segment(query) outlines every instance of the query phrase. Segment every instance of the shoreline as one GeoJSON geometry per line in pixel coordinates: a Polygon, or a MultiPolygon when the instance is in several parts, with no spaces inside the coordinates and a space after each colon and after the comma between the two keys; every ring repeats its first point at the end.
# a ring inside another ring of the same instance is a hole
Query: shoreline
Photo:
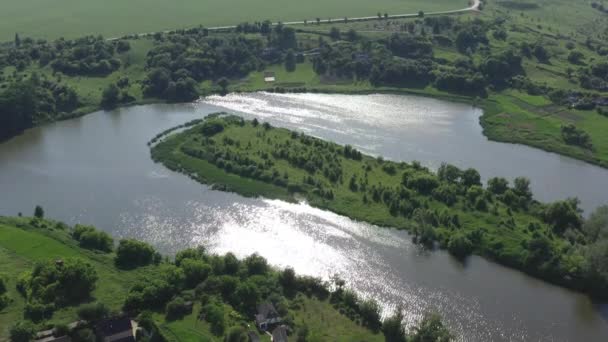
{"type": "MultiPolygon", "coordinates": [[[[401,219],[401,217],[371,216],[367,213],[349,209],[345,207],[344,198],[328,200],[313,194],[298,196],[299,192],[291,193],[286,189],[258,179],[246,177],[224,170],[208,160],[196,158],[188,153],[184,153],[181,149],[191,139],[187,136],[196,127],[166,136],[156,144],[151,146],[151,158],[155,163],[159,163],[171,171],[179,173],[214,190],[229,192],[242,196],[252,198],[263,198],[295,202],[301,197],[305,198],[304,202],[312,207],[327,211],[344,216],[352,220],[368,223],[383,229],[392,229],[403,230],[416,237],[415,224],[411,219],[401,219]]],[[[593,301],[598,303],[607,299],[606,294],[587,283],[584,277],[574,277],[555,270],[543,270],[527,265],[516,257],[493,250],[487,243],[479,243],[471,254],[479,256],[487,260],[523,273],[545,282],[578,292],[587,296],[593,301]]],[[[446,249],[442,227],[438,227],[439,231],[436,242],[431,250],[446,249]]],[[[463,214],[465,225],[475,224],[463,214]]],[[[210,115],[212,119],[220,113],[210,115]]],[[[336,144],[328,140],[329,144],[336,144]]],[[[309,191],[303,190],[304,194],[309,191]]]]}
{"type": "MultiPolygon", "coordinates": [[[[558,155],[580,161],[608,170],[608,162],[593,157],[578,153],[572,153],[567,150],[536,142],[535,140],[528,140],[515,138],[493,131],[491,125],[488,121],[492,111],[491,105],[495,102],[488,98],[480,98],[448,93],[434,93],[405,88],[372,88],[355,90],[351,89],[319,88],[283,88],[279,89],[275,88],[258,88],[245,90],[239,89],[228,92],[228,94],[246,94],[259,92],[280,93],[300,93],[354,95],[366,95],[379,94],[420,96],[445,101],[467,104],[481,109],[482,113],[478,122],[482,129],[482,135],[491,141],[502,143],[521,145],[541,150],[548,153],[554,153],[558,155]]],[[[117,109],[154,104],[180,104],[195,103],[211,95],[221,95],[220,91],[212,91],[201,94],[197,100],[190,102],[169,102],[161,99],[147,98],[119,105],[114,109],[106,110],[99,106],[85,106],[69,114],[64,115],[54,120],[42,122],[27,129],[27,130],[58,121],[63,121],[77,118],[100,111],[112,111],[117,109]]],[[[6,142],[24,133],[0,139],[0,143],[6,142]]],[[[501,114],[497,112],[492,114],[501,114]]]]}

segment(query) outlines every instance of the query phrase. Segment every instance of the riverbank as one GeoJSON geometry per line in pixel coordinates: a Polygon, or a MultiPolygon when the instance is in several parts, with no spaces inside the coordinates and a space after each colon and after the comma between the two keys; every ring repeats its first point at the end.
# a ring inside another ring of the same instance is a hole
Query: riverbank
{"type": "Polygon", "coordinates": [[[556,229],[555,223],[550,224],[540,219],[547,207],[533,200],[526,186],[510,189],[481,189],[476,170],[459,170],[451,166],[440,167],[440,177],[415,164],[397,163],[362,155],[356,150],[260,123],[242,121],[238,118],[218,118],[211,116],[205,123],[181,133],[174,134],[152,147],[152,157],[172,170],[184,173],[201,183],[212,184],[216,189],[236,192],[243,195],[292,200],[303,197],[314,206],[377,225],[408,229],[418,240],[428,243],[437,240],[440,246],[461,257],[475,253],[558,284],[600,295],[587,278],[584,259],[556,229]],[[205,133],[206,125],[213,126],[211,133],[205,133]]]}

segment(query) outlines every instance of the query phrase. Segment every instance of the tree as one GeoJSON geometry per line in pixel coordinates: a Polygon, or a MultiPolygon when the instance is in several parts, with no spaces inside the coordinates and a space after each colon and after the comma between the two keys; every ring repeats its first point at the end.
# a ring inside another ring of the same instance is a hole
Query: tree
{"type": "Polygon", "coordinates": [[[585,256],[585,264],[586,272],[592,283],[596,283],[597,288],[603,289],[606,284],[608,284],[608,239],[604,239],[590,245],[586,250],[584,254],[585,256]],[[592,282],[597,279],[598,281],[592,282]]]}
{"type": "Polygon", "coordinates": [[[545,47],[541,44],[536,44],[533,50],[533,52],[534,56],[541,62],[545,63],[549,61],[550,56],[548,52],[545,47]]]}
{"type": "Polygon", "coordinates": [[[419,11],[418,13],[418,17],[421,18],[425,17],[424,16],[424,12],[423,11],[419,11]]]}
{"type": "Polygon", "coordinates": [[[340,40],[341,36],[340,30],[336,27],[332,27],[330,30],[330,31],[329,35],[332,40],[337,41],[335,40],[340,40]]]}
{"type": "Polygon", "coordinates": [[[120,91],[118,87],[113,83],[105,88],[102,94],[101,104],[102,108],[109,110],[116,108],[116,107],[120,101],[120,91]]]}
{"type": "Polygon", "coordinates": [[[550,204],[546,207],[542,215],[545,222],[551,225],[556,233],[561,234],[568,229],[572,229],[577,230],[581,228],[582,220],[578,207],[578,199],[569,199],[562,201],[557,201],[550,204]]]}
{"type": "Polygon", "coordinates": [[[600,239],[608,239],[608,205],[604,205],[597,208],[592,212],[589,218],[585,221],[583,226],[583,230],[589,242],[594,242],[600,239]]]}
{"type": "Polygon", "coordinates": [[[35,336],[35,332],[34,327],[32,323],[28,321],[19,321],[10,328],[10,338],[11,342],[30,342],[33,338],[35,336]]]}
{"type": "Polygon", "coordinates": [[[528,178],[522,177],[518,177],[514,179],[514,185],[513,190],[518,196],[522,197],[527,200],[533,199],[532,198],[532,193],[530,189],[530,181],[528,178]]]}
{"type": "Polygon", "coordinates": [[[161,257],[159,253],[155,251],[153,247],[146,243],[131,239],[120,240],[119,245],[116,251],[115,262],[118,267],[128,269],[160,262],[161,257]]]}
{"type": "Polygon", "coordinates": [[[457,183],[462,175],[462,171],[458,168],[452,164],[442,163],[438,170],[437,174],[440,180],[446,181],[450,183],[457,183]]]}
{"type": "Polygon", "coordinates": [[[461,233],[455,233],[450,237],[447,248],[450,253],[458,258],[463,258],[471,254],[474,248],[473,244],[465,234],[461,233]]]}
{"type": "Polygon", "coordinates": [[[14,42],[15,47],[17,47],[17,48],[21,46],[21,41],[20,37],[18,33],[15,33],[14,42]]]}
{"type": "Polygon", "coordinates": [[[294,52],[290,49],[286,54],[285,61],[285,67],[286,71],[291,72],[295,71],[296,67],[296,60],[294,52]]]}
{"type": "Polygon", "coordinates": [[[34,217],[41,219],[45,218],[44,217],[44,212],[43,208],[39,205],[35,206],[34,217]]]}
{"type": "Polygon", "coordinates": [[[269,267],[267,263],[266,259],[256,253],[255,253],[244,259],[244,263],[247,269],[248,275],[264,274],[267,272],[269,267]]]}
{"type": "Polygon", "coordinates": [[[380,316],[380,307],[378,303],[371,299],[361,301],[358,305],[360,315],[362,319],[364,325],[375,331],[379,329],[381,325],[380,316]]]}
{"type": "Polygon", "coordinates": [[[206,279],[211,272],[211,266],[200,260],[188,259],[183,259],[180,266],[183,269],[186,280],[187,285],[192,288],[206,279]]]}
{"type": "Polygon", "coordinates": [[[77,314],[80,319],[90,322],[95,322],[102,319],[106,318],[110,313],[109,307],[102,303],[98,302],[96,303],[89,303],[81,305],[77,310],[77,314]]]}
{"type": "Polygon", "coordinates": [[[578,51],[571,51],[568,56],[567,58],[570,63],[575,64],[580,64],[584,57],[584,55],[582,52],[578,51]]]}
{"type": "Polygon", "coordinates": [[[220,87],[221,89],[221,94],[223,94],[223,95],[228,93],[228,88],[229,82],[227,78],[223,77],[219,79],[217,83],[220,87]]]}
{"type": "Polygon", "coordinates": [[[74,230],[72,233],[73,238],[78,241],[80,246],[87,249],[93,249],[106,252],[111,252],[113,245],[113,240],[110,235],[104,232],[96,230],[94,227],[90,226],[81,225],[77,224],[74,228],[74,230]]]}
{"type": "Polygon", "coordinates": [[[439,315],[435,314],[427,314],[423,319],[413,330],[413,333],[410,337],[408,341],[415,342],[448,342],[453,340],[454,338],[449,331],[443,324],[439,315]]]}
{"type": "Polygon", "coordinates": [[[499,177],[493,177],[495,178],[490,178],[488,181],[488,190],[494,194],[496,195],[500,195],[504,193],[508,188],[508,182],[505,178],[499,177]]]}
{"type": "Polygon", "coordinates": [[[462,175],[462,182],[466,187],[470,187],[475,185],[480,186],[481,186],[481,181],[479,172],[475,169],[470,168],[466,170],[465,170],[462,175]]]}
{"type": "Polygon", "coordinates": [[[76,303],[89,298],[92,292],[95,288],[98,277],[96,271],[89,263],[78,258],[67,258],[61,262],[57,262],[53,260],[39,262],[35,264],[30,275],[24,279],[24,285],[28,290],[30,302],[38,301],[42,304],[46,304],[53,303],[59,305],[63,305],[76,303]]]}
{"type": "Polygon", "coordinates": [[[385,342],[407,342],[405,329],[403,325],[403,321],[404,317],[402,308],[398,307],[394,315],[386,318],[382,324],[382,331],[385,337],[385,342]]]}
{"type": "Polygon", "coordinates": [[[347,31],[347,40],[354,42],[358,39],[358,35],[356,31],[352,28],[347,31]]]}

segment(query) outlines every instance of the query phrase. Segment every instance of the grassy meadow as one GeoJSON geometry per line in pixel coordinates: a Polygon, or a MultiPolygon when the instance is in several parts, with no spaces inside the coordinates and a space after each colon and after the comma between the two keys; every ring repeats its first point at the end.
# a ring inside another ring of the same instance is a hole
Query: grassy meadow
{"type": "Polygon", "coordinates": [[[60,37],[73,38],[91,34],[112,37],[135,33],[143,33],[192,27],[201,25],[209,27],[216,26],[235,25],[242,22],[250,22],[267,20],[278,21],[287,21],[312,20],[318,17],[325,19],[360,16],[374,16],[377,12],[393,14],[414,13],[420,11],[435,11],[465,8],[468,2],[460,0],[436,0],[431,2],[419,0],[380,0],[371,2],[364,0],[311,0],[307,1],[289,0],[257,0],[253,1],[241,0],[226,1],[216,0],[181,0],[177,2],[162,0],[108,0],[104,1],[92,0],[6,0],[2,2],[0,14],[0,41],[12,40],[15,33],[40,38],[56,38],[60,37]]]}

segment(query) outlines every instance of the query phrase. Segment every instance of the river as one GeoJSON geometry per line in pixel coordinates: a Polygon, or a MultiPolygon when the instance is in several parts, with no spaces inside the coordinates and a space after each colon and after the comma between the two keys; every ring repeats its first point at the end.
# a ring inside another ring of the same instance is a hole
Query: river
{"type": "Polygon", "coordinates": [[[537,198],[547,201],[577,195],[587,211],[607,200],[596,184],[608,184],[608,170],[523,146],[489,142],[482,136],[478,121],[480,111],[470,106],[411,96],[376,95],[358,96],[307,94],[283,95],[259,93],[208,98],[192,104],[140,106],[91,114],[84,117],[32,129],[0,146],[0,215],[16,215],[19,211],[30,216],[36,203],[42,205],[48,216],[73,224],[78,222],[94,224],[118,237],[135,237],[151,242],[164,252],[171,253],[188,246],[203,244],[220,253],[231,251],[241,257],[257,251],[276,266],[293,266],[298,272],[328,278],[336,272],[361,295],[377,297],[388,314],[399,305],[406,309],[408,323],[414,323],[426,311],[437,310],[462,341],[608,341],[607,308],[592,303],[583,295],[545,283],[474,256],[463,265],[444,252],[428,252],[413,244],[406,232],[376,227],[308,206],[273,200],[248,198],[212,190],[151,161],[146,141],[162,130],[218,110],[229,110],[344,144],[349,143],[366,152],[397,160],[419,160],[433,168],[444,160],[462,167],[476,167],[483,175],[526,176],[531,179],[537,198]]]}

